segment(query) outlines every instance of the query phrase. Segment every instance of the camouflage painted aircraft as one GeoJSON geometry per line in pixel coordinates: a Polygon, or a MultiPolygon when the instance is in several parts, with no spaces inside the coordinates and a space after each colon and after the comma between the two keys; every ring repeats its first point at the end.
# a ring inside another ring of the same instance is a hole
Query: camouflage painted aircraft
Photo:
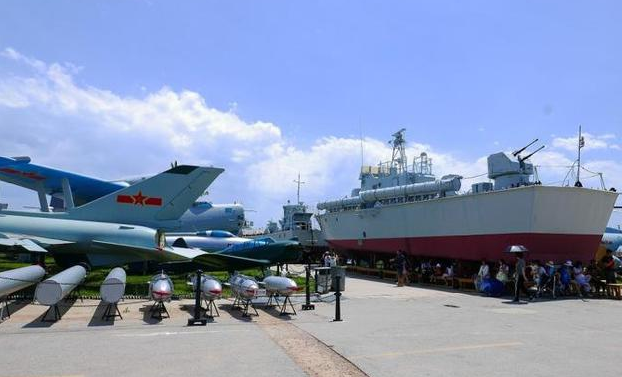
{"type": "MultiPolygon", "coordinates": [[[[136,177],[113,181],[109,181],[43,166],[32,163],[30,157],[0,157],[0,181],[14,184],[38,192],[40,208],[43,212],[56,211],[61,211],[85,204],[146,179],[148,177],[136,177]],[[50,195],[51,199],[48,205],[46,194],[50,195]]],[[[237,233],[244,224],[244,208],[239,204],[214,204],[203,201],[192,202],[179,220],[173,223],[165,223],[143,220],[135,224],[176,232],[194,232],[209,229],[220,229],[237,233]]]]}
{"type": "Polygon", "coordinates": [[[296,263],[301,260],[303,249],[302,245],[296,241],[276,241],[269,237],[258,239],[252,239],[237,237],[228,232],[220,231],[207,231],[194,234],[167,236],[167,241],[175,247],[200,249],[209,253],[206,257],[199,257],[194,261],[199,263],[204,271],[236,271],[256,267],[265,267],[280,264],[296,263]],[[239,258],[235,260],[229,259],[232,255],[239,258]]]}

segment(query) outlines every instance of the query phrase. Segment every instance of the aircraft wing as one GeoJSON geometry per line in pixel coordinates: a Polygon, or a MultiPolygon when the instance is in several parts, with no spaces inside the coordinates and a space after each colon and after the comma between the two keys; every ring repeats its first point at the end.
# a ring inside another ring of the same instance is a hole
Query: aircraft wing
{"type": "Polygon", "coordinates": [[[53,246],[73,244],[75,242],[69,241],[28,235],[22,234],[0,233],[0,251],[5,252],[31,252],[46,253],[48,247],[53,246]]]}
{"type": "Polygon", "coordinates": [[[205,253],[192,258],[193,262],[206,266],[213,270],[240,270],[244,269],[272,265],[271,261],[264,259],[258,259],[235,256],[219,253],[205,253]]]}
{"type": "Polygon", "coordinates": [[[74,173],[31,163],[30,157],[0,157],[0,180],[9,183],[13,184],[29,189],[37,191],[42,188],[46,194],[54,196],[62,194],[62,179],[67,179],[72,189],[75,205],[79,206],[127,186],[121,183],[110,182],[103,180],[74,173]]]}
{"type": "Polygon", "coordinates": [[[107,250],[111,252],[115,252],[125,256],[131,255],[135,257],[140,257],[141,260],[152,260],[160,262],[190,262],[196,257],[206,253],[197,249],[190,249],[170,247],[166,247],[162,249],[152,248],[130,245],[99,241],[91,241],[94,248],[102,250],[107,250]]]}

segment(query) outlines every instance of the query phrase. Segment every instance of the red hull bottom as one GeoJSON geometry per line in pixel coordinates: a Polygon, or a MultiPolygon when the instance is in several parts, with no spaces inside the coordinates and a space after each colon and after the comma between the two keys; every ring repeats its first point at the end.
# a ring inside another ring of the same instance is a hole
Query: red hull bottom
{"type": "Polygon", "coordinates": [[[507,234],[485,235],[429,237],[354,240],[328,240],[329,245],[340,250],[347,250],[361,256],[366,256],[372,253],[394,253],[400,249],[405,251],[407,255],[424,257],[450,259],[479,261],[483,259],[491,261],[511,258],[509,254],[503,251],[510,245],[524,245],[529,251],[526,255],[526,259],[535,260],[561,262],[566,260],[581,261],[585,263],[593,259],[603,236],[596,235],[541,234],[537,233],[524,233],[522,234],[507,234]]]}

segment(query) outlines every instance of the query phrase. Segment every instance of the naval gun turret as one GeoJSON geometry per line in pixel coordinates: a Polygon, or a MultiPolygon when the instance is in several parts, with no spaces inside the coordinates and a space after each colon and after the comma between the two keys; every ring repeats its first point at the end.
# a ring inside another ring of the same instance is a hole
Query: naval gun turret
{"type": "Polygon", "coordinates": [[[494,190],[499,190],[535,184],[531,179],[534,174],[534,169],[533,164],[525,161],[536,153],[545,148],[545,146],[541,146],[533,152],[524,157],[519,154],[524,151],[530,146],[539,140],[536,139],[519,150],[513,152],[511,156],[503,152],[496,153],[488,156],[487,162],[488,164],[488,178],[494,180],[494,190]],[[516,162],[511,158],[515,156],[516,162]]]}

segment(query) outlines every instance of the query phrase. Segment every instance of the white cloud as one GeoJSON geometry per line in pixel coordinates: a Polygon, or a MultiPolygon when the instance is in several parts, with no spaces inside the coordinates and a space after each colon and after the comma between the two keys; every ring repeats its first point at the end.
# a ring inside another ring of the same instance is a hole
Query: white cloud
{"type": "MultiPolygon", "coordinates": [[[[220,110],[209,106],[199,93],[188,90],[175,90],[165,86],[155,92],[142,88],[143,97],[124,97],[109,90],[77,84],[74,79],[81,69],[71,64],[46,63],[23,55],[12,49],[5,49],[0,56],[30,69],[30,73],[21,76],[0,72],[0,116],[2,116],[0,146],[3,155],[30,155],[34,162],[110,179],[164,170],[173,159],[183,163],[210,164],[225,167],[227,172],[210,188],[211,199],[218,202],[242,201],[246,207],[258,211],[254,217],[257,225],[263,225],[266,219],[279,217],[282,204],[288,199],[295,200],[296,187],[293,181],[300,173],[305,184],[302,189],[302,199],[313,205],[319,201],[342,197],[358,186],[358,174],[361,162],[361,141],[354,137],[327,136],[317,140],[308,148],[300,148],[284,137],[280,127],[268,121],[246,121],[234,113],[238,103],[233,102],[230,109],[220,110]]],[[[433,161],[433,169],[437,176],[454,173],[470,178],[487,172],[486,157],[474,161],[462,159],[428,145],[409,143],[407,153],[410,160],[425,150],[433,161]]],[[[366,137],[363,144],[364,163],[371,165],[390,159],[391,149],[386,142],[366,137]]],[[[539,163],[570,165],[570,160],[558,152],[544,152],[533,157],[539,163]]],[[[488,179],[484,176],[465,180],[462,189],[469,190],[471,183],[488,179]]],[[[614,140],[608,135],[601,135],[598,140],[614,140]]],[[[35,196],[30,194],[31,202],[36,202],[35,196]]]]}
{"type": "MultiPolygon", "coordinates": [[[[616,136],[612,134],[594,135],[587,133],[583,133],[582,135],[585,141],[585,145],[584,150],[608,149],[606,148],[616,149],[620,147],[618,145],[610,143],[611,140],[615,140],[616,136]]],[[[578,135],[563,138],[565,137],[555,137],[552,143],[553,147],[569,151],[576,151],[578,147],[578,135]]]]}

